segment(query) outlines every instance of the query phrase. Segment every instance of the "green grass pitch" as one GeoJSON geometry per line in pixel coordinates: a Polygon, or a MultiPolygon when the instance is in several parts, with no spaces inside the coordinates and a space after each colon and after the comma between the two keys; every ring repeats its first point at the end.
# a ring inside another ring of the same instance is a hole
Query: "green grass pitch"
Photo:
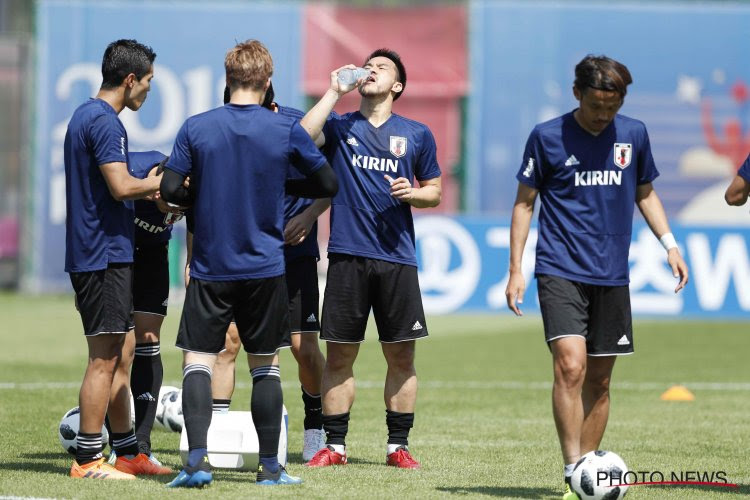
{"type": "MultiPolygon", "coordinates": [[[[261,489],[253,484],[254,474],[216,471],[214,483],[206,491],[166,490],[161,479],[140,479],[133,483],[74,480],[67,477],[71,460],[58,443],[57,426],[64,412],[77,404],[77,394],[85,363],[85,343],[71,297],[31,297],[0,294],[0,402],[0,495],[67,498],[203,498],[248,496],[318,498],[453,498],[484,497],[542,499],[561,498],[561,461],[550,406],[551,359],[543,340],[539,317],[516,318],[506,315],[428,317],[430,338],[418,342],[417,367],[420,383],[417,413],[410,440],[411,451],[424,467],[419,471],[398,470],[384,466],[386,435],[382,382],[386,368],[372,327],[354,368],[359,383],[347,441],[350,465],[336,468],[307,470],[301,463],[302,408],[294,361],[288,351],[282,354],[282,376],[290,423],[290,473],[304,477],[304,485],[261,489]]],[[[750,494],[750,368],[747,360],[750,344],[748,322],[650,321],[635,319],[636,354],[619,360],[614,373],[610,422],[601,448],[618,452],[635,471],[725,471],[728,481],[743,485],[739,490],[711,487],[636,486],[628,492],[628,499],[738,498],[750,494]],[[663,402],[658,396],[674,383],[683,383],[696,394],[694,402],[663,402]]],[[[165,366],[165,383],[181,386],[180,353],[173,347],[179,316],[178,308],[171,309],[162,331],[162,354],[165,366]]],[[[156,455],[166,464],[178,468],[178,434],[155,429],[152,440],[156,455]]],[[[248,410],[250,379],[244,362],[239,366],[232,410],[248,410]]]]}

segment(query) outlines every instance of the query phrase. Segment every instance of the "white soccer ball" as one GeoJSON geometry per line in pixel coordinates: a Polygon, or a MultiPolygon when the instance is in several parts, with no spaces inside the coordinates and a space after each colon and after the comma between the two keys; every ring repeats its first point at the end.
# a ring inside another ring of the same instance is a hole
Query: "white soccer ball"
{"type": "Polygon", "coordinates": [[[576,465],[571,478],[571,487],[582,500],[619,500],[624,497],[628,489],[628,485],[616,486],[625,483],[625,475],[628,471],[627,465],[615,452],[598,450],[585,454],[576,465]]]}
{"type": "Polygon", "coordinates": [[[172,386],[161,386],[157,400],[157,407],[155,417],[155,426],[158,427],[169,430],[166,426],[164,422],[164,415],[166,407],[165,402],[170,398],[172,394],[180,391],[180,389],[176,387],[172,386]]]}
{"type": "MultiPolygon", "coordinates": [[[[63,448],[70,454],[75,455],[77,448],[77,438],[80,426],[80,408],[76,406],[65,413],[58,427],[58,437],[63,448]]],[[[107,445],[109,436],[106,427],[102,425],[102,446],[105,447],[107,445]]]]}
{"type": "Polygon", "coordinates": [[[182,391],[180,390],[171,393],[165,398],[164,407],[163,423],[166,428],[174,432],[181,432],[184,424],[184,420],[182,406],[182,391]]]}

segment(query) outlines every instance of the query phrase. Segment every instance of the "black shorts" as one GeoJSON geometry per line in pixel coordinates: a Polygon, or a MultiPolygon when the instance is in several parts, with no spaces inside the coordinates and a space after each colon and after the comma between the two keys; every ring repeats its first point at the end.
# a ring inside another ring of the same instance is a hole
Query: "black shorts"
{"type": "Polygon", "coordinates": [[[428,335],[417,275],[417,268],[413,266],[351,255],[330,253],[323,309],[321,338],[327,341],[343,343],[358,343],[363,341],[370,310],[372,308],[378,330],[379,340],[383,343],[394,343],[418,339],[428,335]]]}
{"type": "Polygon", "coordinates": [[[176,344],[178,348],[193,352],[216,354],[224,349],[226,331],[233,318],[236,322],[240,338],[246,353],[262,355],[273,354],[277,349],[290,345],[288,302],[285,279],[283,275],[278,277],[232,281],[210,281],[191,278],[186,293],[176,344]]]}
{"type": "Polygon", "coordinates": [[[547,343],[560,338],[570,336],[579,336],[585,338],[588,356],[601,356],[630,354],[634,352],[629,286],[601,286],[572,281],[561,277],[549,275],[538,275],[537,280],[538,293],[547,343]]]}
{"type": "Polygon", "coordinates": [[[133,274],[133,300],[134,312],[146,313],[166,316],[169,293],[169,273],[168,250],[167,244],[135,248],[133,274]]]}
{"type": "Polygon", "coordinates": [[[286,264],[286,281],[288,293],[288,303],[290,319],[291,333],[316,333],[320,331],[319,312],[319,296],[317,266],[317,259],[313,256],[306,256],[297,258],[286,264]]]}
{"type": "Polygon", "coordinates": [[[132,285],[133,277],[132,264],[113,263],[103,270],[75,273],[70,273],[70,279],[76,295],[76,303],[81,317],[85,336],[93,336],[104,334],[115,334],[126,333],[134,328],[133,319],[132,285]]]}

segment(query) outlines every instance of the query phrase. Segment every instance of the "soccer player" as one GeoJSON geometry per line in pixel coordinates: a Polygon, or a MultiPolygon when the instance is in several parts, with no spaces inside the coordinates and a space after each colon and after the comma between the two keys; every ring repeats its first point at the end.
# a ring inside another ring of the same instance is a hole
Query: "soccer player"
{"type": "MultiPolygon", "coordinates": [[[[322,406],[320,392],[320,385],[325,358],[319,348],[317,336],[319,332],[319,296],[317,270],[319,255],[317,240],[317,219],[330,205],[330,199],[312,200],[286,195],[284,205],[285,243],[284,250],[291,330],[291,351],[298,364],[298,376],[300,381],[305,414],[302,459],[308,462],[319,449],[325,446],[325,434],[322,428],[322,406]]],[[[225,348],[218,356],[214,367],[212,379],[213,412],[228,412],[234,388],[235,362],[240,346],[236,325],[233,321],[227,332],[225,348]]],[[[304,113],[293,108],[281,106],[274,102],[273,87],[270,83],[262,106],[275,112],[296,119],[302,118],[304,113]]],[[[188,260],[192,250],[192,234],[188,232],[188,260]]],[[[229,100],[229,90],[225,88],[225,105],[229,100]]],[[[292,178],[300,178],[292,171],[292,178]]]]}
{"type": "Polygon", "coordinates": [[[570,489],[569,483],[573,468],[582,455],[599,447],[608,420],[610,379],[617,356],[634,353],[628,279],[628,262],[634,204],[638,207],[650,228],[666,249],[668,262],[678,282],[675,294],[687,284],[688,270],[669,227],[666,215],[652,184],[658,173],[652,157],[648,135],[644,123],[618,113],[632,79],[628,68],[609,57],[588,55],[576,66],[573,92],[580,106],[573,111],[536,126],[530,134],[517,178],[519,182],[511,223],[510,276],[506,291],[508,307],[519,317],[525,286],[521,262],[537,194],[541,199],[535,272],[546,340],[553,357],[554,382],[552,391],[553,413],[564,461],[565,499],[578,498],[570,489]]]}
{"type": "Polygon", "coordinates": [[[278,349],[289,342],[289,321],[284,273],[283,202],[285,192],[308,198],[331,197],[337,190],[336,175],[298,122],[260,107],[274,68],[270,54],[259,41],[249,40],[232,48],[225,57],[226,80],[230,90],[230,104],[189,118],[178,133],[162,182],[161,195],[167,202],[188,206],[193,200],[182,184],[188,175],[195,194],[192,210],[194,234],[190,274],[177,342],[184,355],[183,384],[183,411],[190,452],[187,465],[168,486],[175,487],[198,487],[212,482],[207,453],[207,435],[212,412],[211,373],[218,353],[224,348],[226,331],[233,316],[248,360],[253,382],[251,409],[259,443],[259,463],[256,483],[264,485],[295,484],[302,480],[287,474],[277,458],[283,400],[278,363],[278,349]],[[306,179],[286,180],[292,166],[305,175],[306,179]]]}
{"type": "Polygon", "coordinates": [[[132,310],[132,294],[134,229],[132,200],[152,196],[159,188],[160,176],[141,179],[132,177],[128,169],[128,150],[127,133],[117,115],[126,107],[134,111],[141,107],[150,89],[155,54],[150,48],[132,40],[117,40],[106,48],[102,63],[103,82],[97,96],[78,107],[69,122],[64,143],[64,158],[66,177],[66,257],[65,270],[69,273],[88,346],[88,363],[79,395],[80,427],[76,457],[70,472],[71,477],[94,479],[134,479],[133,474],[152,474],[160,472],[146,455],[140,454],[130,420],[130,394],[128,371],[132,361],[134,340],[132,310]],[[101,430],[108,407],[114,448],[118,458],[115,467],[105,464],[102,455],[101,430]]]}
{"type": "MultiPolygon", "coordinates": [[[[135,332],[135,353],[130,379],[134,403],[135,421],[135,432],[140,453],[147,455],[151,461],[160,466],[151,451],[150,437],[157,408],[157,398],[163,381],[163,368],[160,352],[160,329],[167,312],[169,289],[168,243],[171,237],[173,224],[182,216],[159,198],[153,201],[139,200],[135,201],[135,244],[133,274],[133,297],[135,332]]],[[[132,174],[140,179],[160,174],[167,157],[158,151],[128,153],[129,163],[132,174]]],[[[168,474],[171,469],[165,468],[168,474]]]]}
{"type": "Polygon", "coordinates": [[[732,182],[725,192],[725,200],[727,204],[735,206],[741,206],[745,204],[750,194],[750,154],[741,166],[732,182]]]}
{"type": "Polygon", "coordinates": [[[414,231],[411,208],[436,207],[441,199],[441,174],[436,158],[436,146],[431,132],[425,125],[392,113],[393,102],[401,96],[406,84],[405,68],[397,53],[380,48],[364,60],[370,75],[353,85],[341,85],[336,77],[341,69],[355,67],[350,65],[331,72],[329,89],[303,119],[302,124],[324,150],[340,180],[340,192],[332,199],[328,273],[323,305],[321,338],[327,341],[326,362],[322,378],[323,422],[328,444],[306,464],[313,467],[345,464],[347,460],[345,444],[351,407],[355,396],[353,365],[364,337],[369,313],[372,307],[387,368],[384,392],[388,436],[386,464],[402,468],[419,468],[408,449],[408,434],[413,425],[417,391],[417,378],[414,364],[415,340],[428,336],[418,281],[414,231]],[[327,119],[338,99],[357,86],[362,99],[358,111],[327,119]],[[415,176],[420,187],[412,187],[415,176]]]}

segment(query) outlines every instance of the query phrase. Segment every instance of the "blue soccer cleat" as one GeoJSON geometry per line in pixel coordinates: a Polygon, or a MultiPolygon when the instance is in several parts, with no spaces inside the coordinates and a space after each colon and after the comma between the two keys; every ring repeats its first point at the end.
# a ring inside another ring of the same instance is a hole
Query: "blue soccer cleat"
{"type": "Polygon", "coordinates": [[[175,479],[165,486],[172,488],[182,487],[189,488],[201,488],[208,485],[212,482],[212,473],[202,470],[198,470],[191,474],[182,469],[175,479]]]}
{"type": "Polygon", "coordinates": [[[288,475],[284,467],[280,465],[278,471],[275,473],[271,473],[266,471],[261,464],[258,469],[258,473],[256,479],[256,484],[261,485],[266,485],[270,486],[275,485],[289,485],[300,484],[304,481],[298,477],[288,475]]]}

